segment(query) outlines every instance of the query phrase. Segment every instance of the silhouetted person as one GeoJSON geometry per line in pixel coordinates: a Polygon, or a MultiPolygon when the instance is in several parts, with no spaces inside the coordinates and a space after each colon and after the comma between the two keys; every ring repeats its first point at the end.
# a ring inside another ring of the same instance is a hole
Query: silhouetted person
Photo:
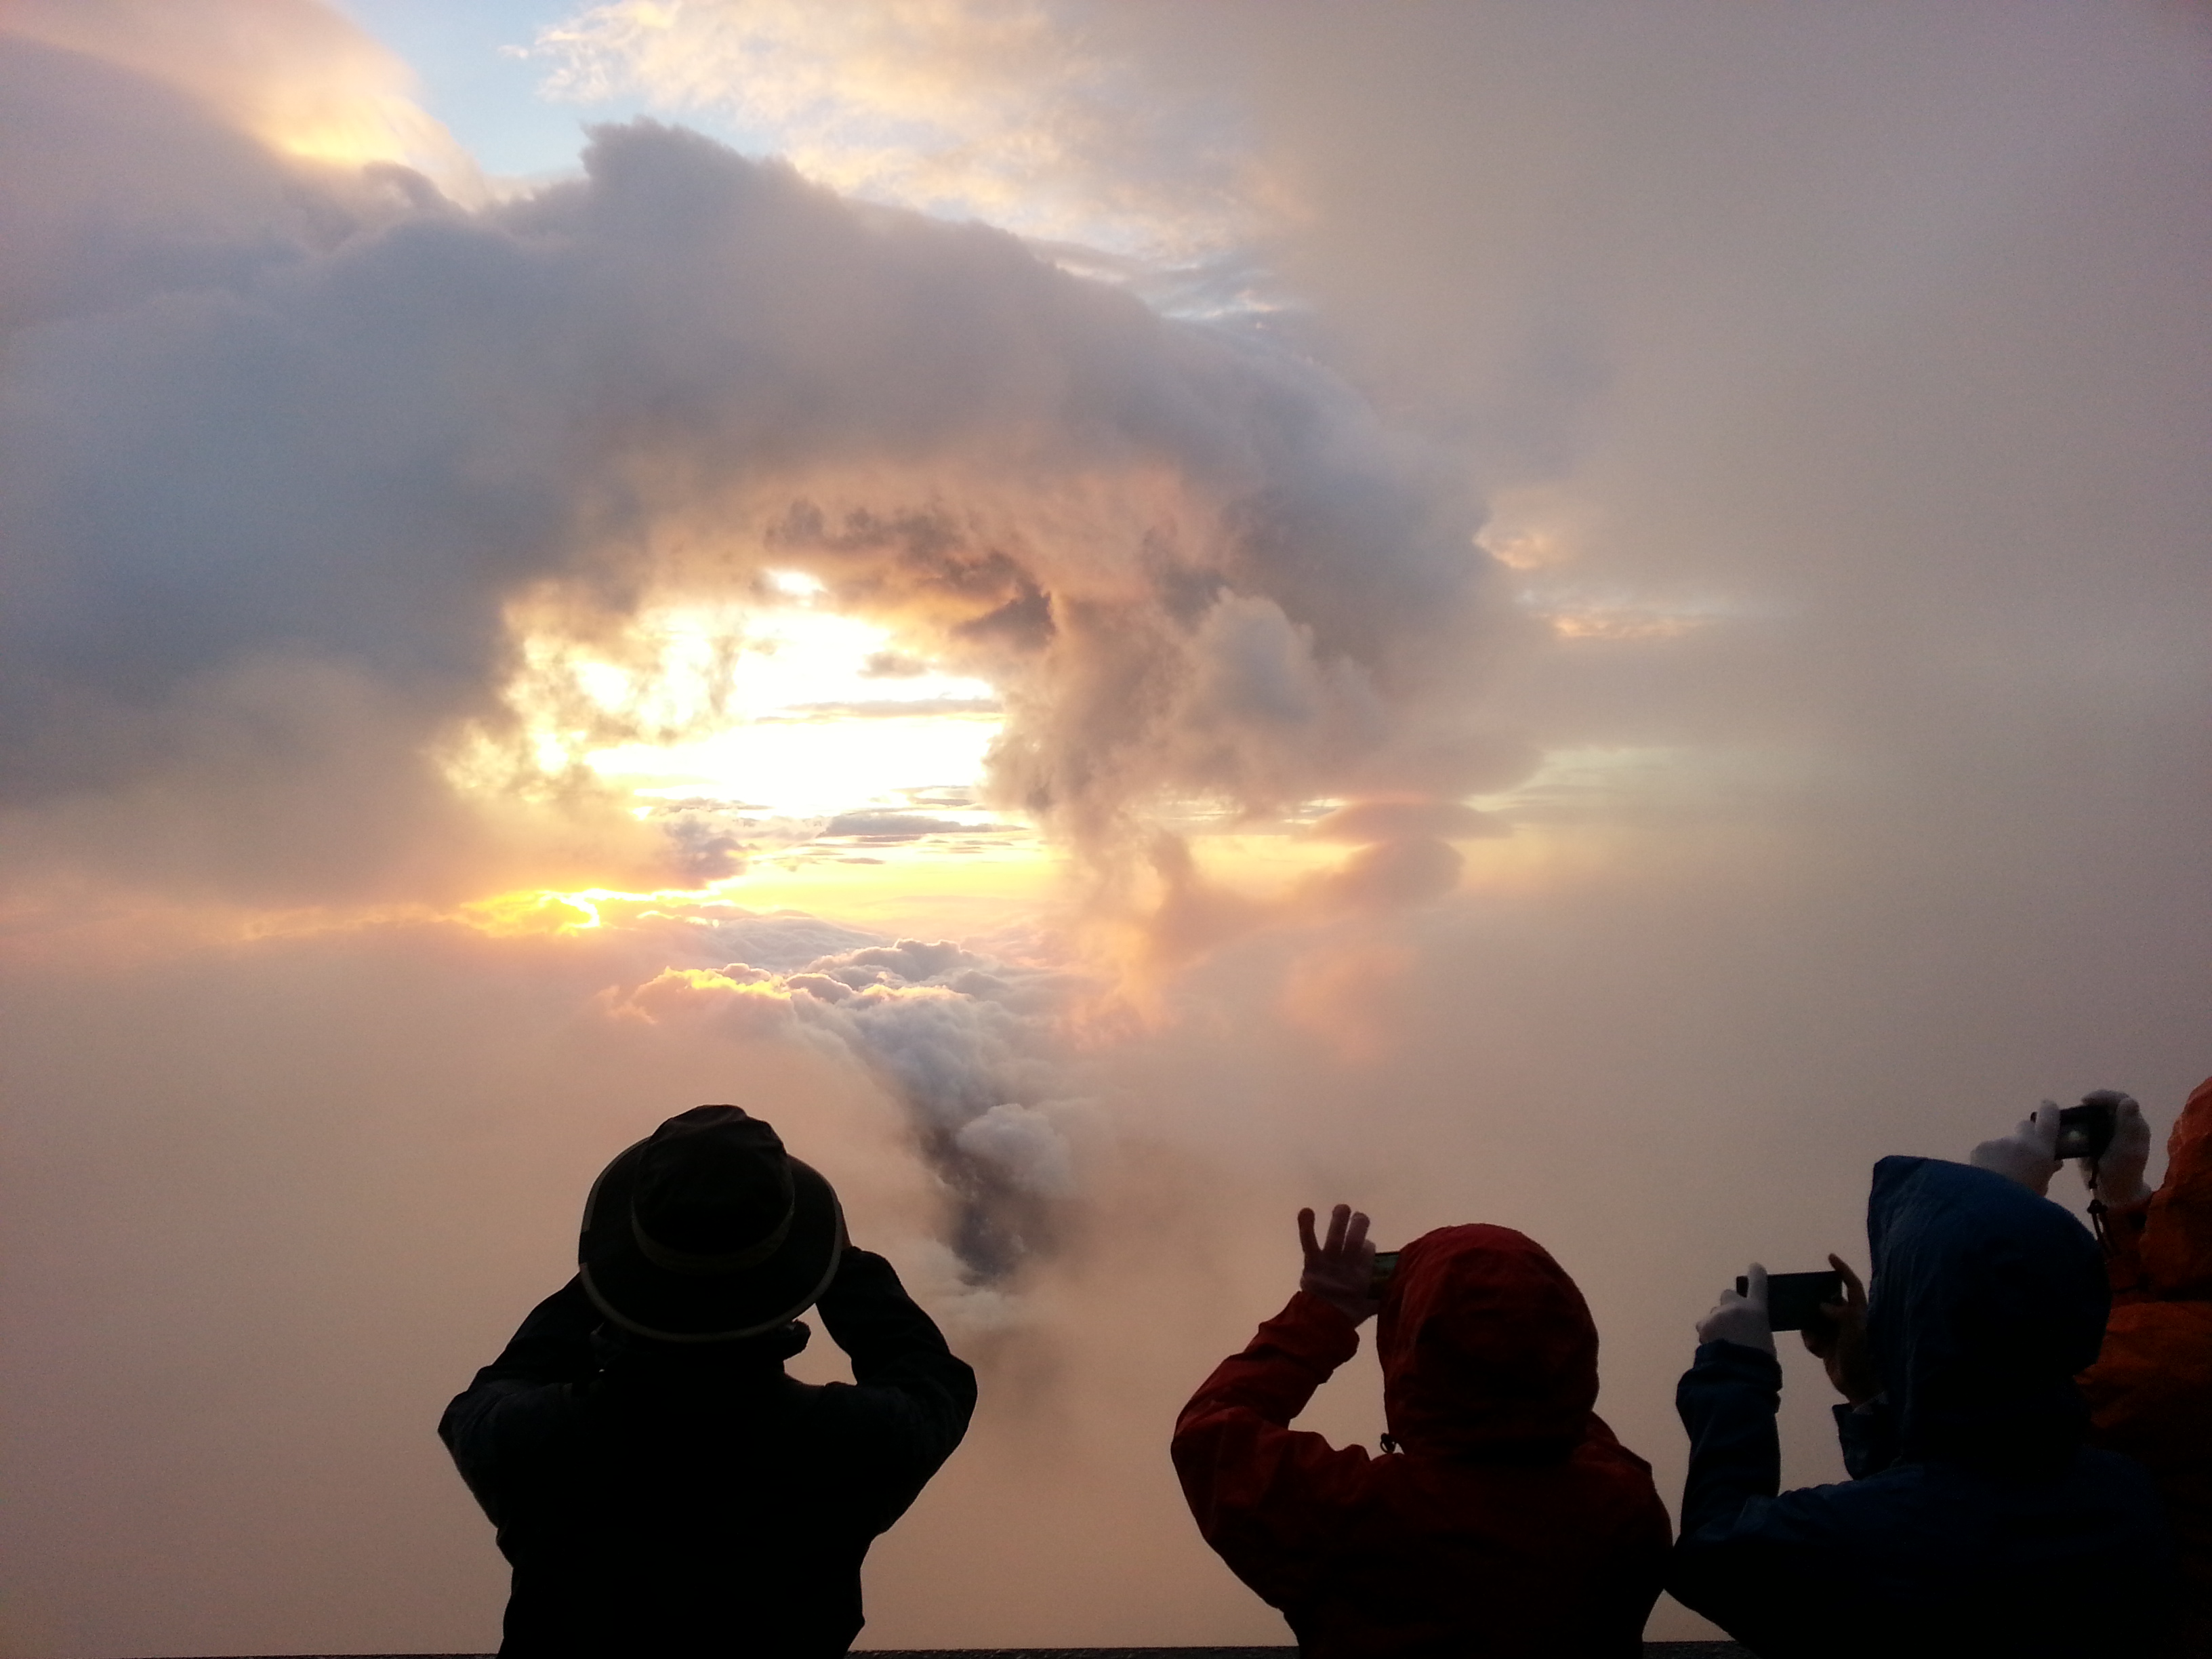
{"type": "Polygon", "coordinates": [[[842,1655],[864,1624],[859,1571],[870,1542],[897,1519],[960,1442],[975,1401],[975,1379],[880,1257],[849,1246],[835,1192],[816,1171],[787,1155],[771,1127],[731,1106],[701,1106],[672,1119],[609,1164],[586,1200],[576,1278],[532,1311],[506,1349],[447,1410],[439,1430],[514,1567],[501,1656],[842,1655]],[[805,1346],[809,1328],[793,1322],[811,1305],[851,1360],[855,1384],[806,1385],[786,1376],[781,1363],[805,1346]]]}
{"type": "MultiPolygon", "coordinates": [[[[2114,1138],[2100,1157],[2079,1160],[2103,1210],[2106,1259],[2113,1302],[2100,1357],[2080,1379],[2092,1413],[2092,1443],[2133,1456],[2148,1470],[2164,1500],[2179,1551],[2183,1589],[2180,1616],[2169,1653],[2212,1656],[2212,1079],[2192,1092],[2169,1136],[2167,1173],[2155,1194],[2143,1182],[2152,1135],[2136,1101],[2120,1093],[2100,1095],[2115,1106],[2114,1138]]],[[[2041,1193],[2057,1170],[2055,1115],[2039,1112],[2008,1138],[1976,1147],[1972,1160],[2041,1193]]]]}
{"type": "Polygon", "coordinates": [[[1367,1218],[1336,1206],[1325,1243],[1316,1243],[1310,1210],[1298,1217],[1306,1267],[1297,1296],[1200,1389],[1180,1416],[1173,1442],[1174,1462],[1200,1531],[1242,1581],[1284,1613],[1307,1659],[1382,1656],[1639,1656],[1641,1632],[1662,1579],[1669,1529],[1647,1464],[1624,1449],[1595,1414],[1597,1335],[1580,1291],[1547,1252],[1516,1231],[1483,1224],[1438,1229],[1406,1246],[1376,1298],[1367,1218]],[[1319,1385],[1358,1350],[1357,1326],[1376,1313],[1389,1434],[1382,1458],[1288,1427],[1319,1385]]]}
{"type": "Polygon", "coordinates": [[[1692,1443],[1669,1590],[1761,1656],[2079,1658],[2152,1652],[2171,1605],[2173,1553],[2149,1478],[2130,1460],[2085,1445],[2089,1414],[2073,1378],[2096,1358],[2108,1302],[2098,1246],[2073,1215],[1990,1171],[1931,1159],[1891,1157],[1876,1164],[1869,1209],[1872,1297],[1843,1264],[1848,1299],[1828,1306],[1831,1328],[1806,1335],[1847,1402],[1835,1411],[1849,1482],[1782,1492],[1775,1419],[1782,1380],[1766,1311],[1766,1273],[1754,1265],[1746,1297],[1729,1291],[1700,1324],[1696,1362],[1678,1387],[1677,1406],[1692,1443]]]}

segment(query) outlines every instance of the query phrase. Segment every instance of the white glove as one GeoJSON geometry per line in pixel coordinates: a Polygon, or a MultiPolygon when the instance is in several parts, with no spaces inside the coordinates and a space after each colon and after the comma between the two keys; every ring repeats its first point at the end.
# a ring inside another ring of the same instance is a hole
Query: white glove
{"type": "Polygon", "coordinates": [[[1696,1327],[1699,1343],[1726,1340],[1774,1355],[1776,1349],[1769,1319],[1767,1270],[1760,1264],[1752,1263],[1747,1271],[1747,1293],[1740,1294],[1732,1289],[1724,1290],[1714,1307],[1696,1327]]]}
{"type": "Polygon", "coordinates": [[[1972,1165],[2008,1177],[2039,1196],[2046,1194],[2049,1181],[2061,1165],[2054,1154],[2058,1128],[2058,1109],[2053,1102],[2045,1101],[2039,1110],[2021,1122],[2008,1137],[1983,1142],[1974,1148],[1968,1160],[1972,1165]]]}
{"type": "Polygon", "coordinates": [[[2151,1147],[2150,1130],[2136,1101],[2120,1091],[2102,1091],[2085,1097],[2083,1104],[2107,1101],[2115,1107],[2115,1131],[2110,1145],[2096,1160],[2077,1159],[2085,1184],[2089,1184],[2094,1167],[2096,1196],[2109,1207],[2128,1207],[2146,1202],[2151,1194],[2142,1177],[2151,1147]]]}

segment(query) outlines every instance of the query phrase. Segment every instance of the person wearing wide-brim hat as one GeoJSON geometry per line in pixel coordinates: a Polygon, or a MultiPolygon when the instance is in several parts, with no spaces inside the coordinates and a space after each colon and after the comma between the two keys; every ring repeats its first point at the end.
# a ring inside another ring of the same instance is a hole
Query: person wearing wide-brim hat
{"type": "Polygon", "coordinates": [[[448,1407],[439,1429],[514,1569],[501,1655],[842,1654],[862,1626],[860,1567],[871,1540],[896,1521],[961,1440],[975,1401],[975,1378],[881,1257],[850,1245],[836,1192],[819,1173],[788,1154],[772,1127],[732,1105],[687,1110],[614,1158],[592,1187],[584,1212],[576,1278],[532,1312],[503,1353],[448,1407]],[[782,1370],[810,1335],[797,1318],[811,1306],[851,1362],[854,1384],[805,1385],[782,1370]]]}

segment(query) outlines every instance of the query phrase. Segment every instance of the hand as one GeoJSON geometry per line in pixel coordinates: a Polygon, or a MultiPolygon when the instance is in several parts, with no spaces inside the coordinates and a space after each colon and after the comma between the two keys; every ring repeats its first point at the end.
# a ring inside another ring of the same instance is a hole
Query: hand
{"type": "Polygon", "coordinates": [[[2136,1101],[2122,1092],[2106,1091],[2086,1097],[2083,1104],[2106,1100],[2115,1107],[2115,1127],[2112,1142],[2098,1158],[2076,1160],[2086,1186],[2094,1183],[2097,1197],[2109,1207],[2130,1207],[2147,1202],[2151,1194],[2142,1177],[2151,1146],[2150,1129],[2136,1101]]]}
{"type": "Polygon", "coordinates": [[[1832,1254],[1827,1260],[1843,1279],[1844,1300],[1821,1304],[1825,1323],[1818,1328],[1808,1328],[1802,1333],[1805,1348],[1823,1360],[1832,1384],[1851,1406],[1861,1406],[1881,1391],[1865,1341],[1867,1297],[1863,1281],[1843,1259],[1832,1254]]]}
{"type": "Polygon", "coordinates": [[[1299,1288],[1339,1310],[1356,1326],[1377,1312],[1381,1303],[1370,1293],[1376,1248],[1368,1238],[1369,1217],[1340,1203],[1332,1211],[1326,1243],[1316,1241],[1314,1210],[1302,1208],[1297,1219],[1305,1261],[1299,1288]]]}
{"type": "Polygon", "coordinates": [[[1723,1291],[1715,1306],[1696,1327],[1699,1343],[1730,1341],[1773,1355],[1776,1350],[1769,1321],[1767,1271],[1761,1264],[1752,1263],[1747,1270],[1747,1292],[1740,1294],[1731,1288],[1723,1291]]]}
{"type": "Polygon", "coordinates": [[[2055,1152],[2059,1118],[2056,1103],[2046,1100],[2037,1112],[2021,1121],[2009,1136],[1979,1143],[1969,1156],[1970,1164],[2010,1178],[2039,1196],[2046,1194],[2049,1181],[2060,1166],[2055,1152]]]}

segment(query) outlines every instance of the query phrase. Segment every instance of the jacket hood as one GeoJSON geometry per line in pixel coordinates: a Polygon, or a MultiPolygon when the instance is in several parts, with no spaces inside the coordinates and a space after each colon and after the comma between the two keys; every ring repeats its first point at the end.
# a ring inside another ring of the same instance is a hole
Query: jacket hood
{"type": "Polygon", "coordinates": [[[2168,1139],[2168,1172],[2148,1208],[2141,1243],[2141,1260],[2149,1287],[2161,1299],[2212,1300],[2212,1079],[2209,1079],[2191,1094],[2168,1139]]]}
{"type": "Polygon", "coordinates": [[[1868,1224],[1873,1271],[1868,1331],[1870,1351],[1898,1423],[1900,1456],[2031,1469],[2062,1462],[2081,1443],[2087,1413],[2073,1379],[2097,1358],[2110,1305],[2101,1253],[2088,1232],[2072,1214],[2000,1175],[1936,1159],[1890,1157],[1875,1166],[1868,1224]]]}
{"type": "Polygon", "coordinates": [[[1585,1437],[1598,1388],[1596,1331],[1580,1290],[1547,1252],[1517,1231],[1474,1224],[1432,1231],[1404,1247],[1382,1300],[1376,1335],[1390,1433],[1411,1451],[1492,1461],[1544,1462],[1563,1457],[1585,1437]]]}

